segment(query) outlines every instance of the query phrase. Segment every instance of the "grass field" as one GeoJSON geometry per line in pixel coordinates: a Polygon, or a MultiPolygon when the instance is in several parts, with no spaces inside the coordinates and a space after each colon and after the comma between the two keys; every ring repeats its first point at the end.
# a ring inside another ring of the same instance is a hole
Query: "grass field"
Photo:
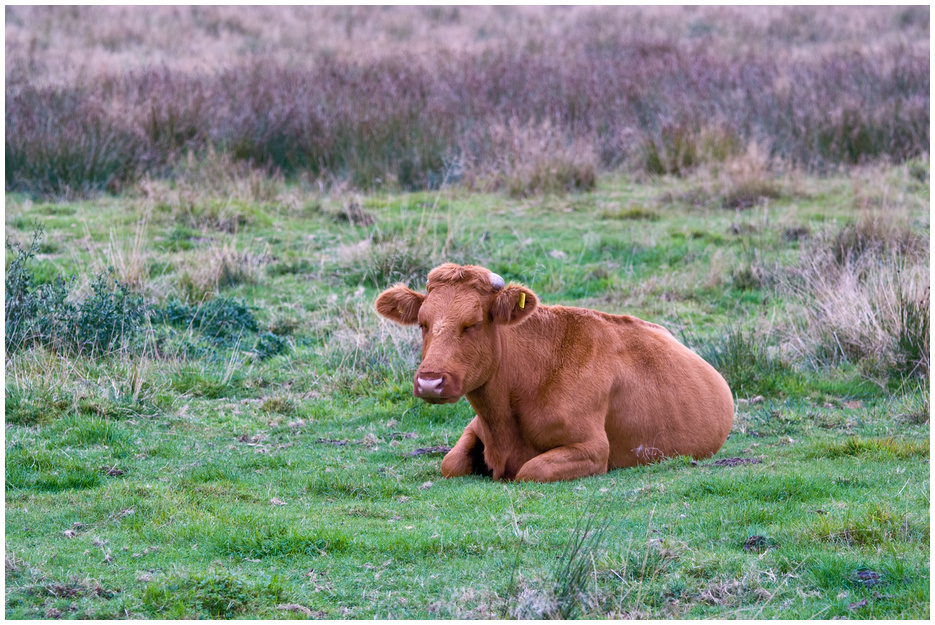
{"type": "MultiPolygon", "coordinates": [[[[777,197],[746,210],[727,209],[710,175],[634,182],[622,176],[601,177],[594,192],[518,200],[448,188],[439,192],[326,195],[279,181],[250,186],[250,175],[203,193],[155,183],[139,193],[79,202],[41,203],[13,193],[6,198],[6,232],[15,249],[29,245],[37,222],[46,231],[28,264],[34,294],[60,274],[78,274],[68,301],[114,302],[121,288],[94,288],[89,277],[113,265],[117,279],[144,295],[150,312],[136,330],[120,332],[108,350],[67,339],[67,323],[47,337],[37,328],[21,347],[8,348],[6,366],[6,616],[10,617],[473,617],[516,616],[924,618],[929,615],[929,414],[927,358],[910,366],[893,335],[889,350],[875,352],[868,328],[835,328],[836,337],[867,335],[862,356],[830,350],[820,320],[805,313],[832,296],[816,287],[810,266],[897,268],[927,314],[928,163],[855,171],[851,177],[772,179],[777,197]],[[399,279],[419,287],[431,265],[446,259],[476,262],[532,287],[546,303],[580,304],[661,322],[719,366],[737,395],[737,416],[730,438],[715,459],[694,463],[682,458],[567,483],[541,485],[440,478],[440,447],[451,446],[472,415],[469,405],[429,406],[411,396],[411,376],[418,362],[417,332],[380,321],[371,306],[379,289],[399,279]],[[838,244],[843,261],[821,259],[838,244]]],[[[869,273],[845,299],[856,310],[862,297],[884,310],[869,273]]]]}
{"type": "Polygon", "coordinates": [[[7,618],[930,618],[930,12],[923,7],[396,7],[8,7],[6,15],[5,378],[5,614],[7,618]],[[412,397],[412,377],[419,361],[418,331],[381,320],[372,307],[378,292],[398,281],[422,289],[429,269],[445,261],[482,265],[535,291],[543,303],[584,306],[659,322],[719,369],[735,392],[736,414],[730,437],[714,459],[679,459],[560,484],[514,484],[481,478],[441,479],[440,460],[473,416],[468,402],[433,407],[412,397]]]}

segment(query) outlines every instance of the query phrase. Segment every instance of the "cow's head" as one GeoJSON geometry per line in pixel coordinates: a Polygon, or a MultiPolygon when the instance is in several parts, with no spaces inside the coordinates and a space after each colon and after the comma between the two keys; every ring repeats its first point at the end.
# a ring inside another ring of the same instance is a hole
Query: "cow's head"
{"type": "Polygon", "coordinates": [[[423,338],[422,361],[414,379],[414,395],[432,403],[453,403],[462,396],[483,386],[495,372],[500,355],[499,328],[520,323],[533,313],[538,303],[536,295],[524,287],[514,284],[506,285],[501,277],[482,267],[444,264],[429,272],[426,294],[422,294],[399,284],[382,293],[375,303],[379,314],[400,324],[420,324],[423,338]]]}

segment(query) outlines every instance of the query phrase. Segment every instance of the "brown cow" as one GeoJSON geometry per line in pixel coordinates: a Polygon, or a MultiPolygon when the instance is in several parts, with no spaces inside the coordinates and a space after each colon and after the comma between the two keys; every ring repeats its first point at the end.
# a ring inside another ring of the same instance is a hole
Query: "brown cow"
{"type": "Polygon", "coordinates": [[[677,341],[665,328],[630,316],[607,314],[582,308],[539,305],[536,294],[519,284],[505,285],[501,277],[482,267],[445,264],[430,271],[425,295],[398,284],[381,294],[375,304],[380,315],[402,324],[420,324],[423,337],[422,362],[415,376],[414,395],[432,403],[453,403],[465,395],[476,413],[453,449],[444,457],[440,471],[447,478],[475,473],[492,474],[493,478],[540,481],[568,480],[680,455],[706,459],[718,451],[726,439],[733,422],[733,397],[726,382],[711,365],[677,341]]]}

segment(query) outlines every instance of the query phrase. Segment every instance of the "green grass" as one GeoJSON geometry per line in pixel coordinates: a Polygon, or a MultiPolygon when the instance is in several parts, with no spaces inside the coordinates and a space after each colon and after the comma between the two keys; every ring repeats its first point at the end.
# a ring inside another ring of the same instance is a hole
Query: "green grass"
{"type": "MultiPolygon", "coordinates": [[[[373,224],[331,218],[349,200],[336,196],[308,197],[314,212],[263,202],[237,207],[252,217],[239,227],[237,249],[263,250],[258,280],[220,286],[210,305],[182,300],[184,261],[229,241],[221,224],[180,225],[169,218],[146,220],[140,255],[155,271],[141,289],[148,302],[175,321],[148,321],[138,342],[84,357],[36,344],[9,354],[6,366],[6,617],[11,618],[544,618],[548,617],[733,618],[925,618],[929,617],[929,381],[896,367],[871,377],[855,363],[821,364],[788,348],[787,324],[797,314],[775,283],[798,266],[812,237],[838,231],[857,211],[849,184],[838,178],[800,180],[801,192],[749,211],[704,208],[678,200],[691,181],[602,178],[589,194],[516,199],[449,189],[437,193],[379,194],[357,198],[373,224]],[[479,263],[533,288],[543,300],[631,314],[665,325],[724,372],[738,400],[734,429],[723,449],[711,461],[680,458],[567,483],[514,485],[477,477],[444,480],[439,473],[441,455],[416,450],[453,445],[473,414],[466,402],[432,407],[411,397],[411,376],[418,362],[417,332],[383,324],[371,308],[380,287],[401,278],[422,289],[428,268],[446,259],[479,263]],[[260,355],[263,333],[282,340],[260,355]],[[737,282],[743,268],[762,279],[737,282]],[[783,236],[793,225],[805,238],[783,236]]],[[[78,273],[77,297],[101,266],[110,242],[132,240],[147,205],[132,196],[50,206],[7,195],[6,237],[27,245],[36,220],[47,230],[43,260],[78,273]]],[[[928,187],[902,186],[916,231],[928,237],[928,187]]]]}

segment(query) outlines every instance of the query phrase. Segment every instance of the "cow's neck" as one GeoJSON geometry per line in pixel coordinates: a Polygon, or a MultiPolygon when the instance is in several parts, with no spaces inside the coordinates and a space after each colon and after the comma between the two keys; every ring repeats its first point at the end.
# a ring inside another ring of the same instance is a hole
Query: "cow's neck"
{"type": "Polygon", "coordinates": [[[528,357],[530,350],[535,344],[535,329],[537,325],[527,322],[516,328],[505,328],[499,340],[497,365],[486,383],[465,396],[482,422],[485,432],[486,459],[495,476],[511,478],[520,467],[507,466],[507,462],[522,462],[527,453],[521,428],[518,399],[527,392],[530,379],[535,377],[534,364],[522,360],[524,354],[528,357]]]}
{"type": "Polygon", "coordinates": [[[501,395],[486,385],[466,395],[480,422],[477,432],[484,444],[484,458],[487,465],[492,470],[494,479],[512,479],[519,470],[522,460],[517,446],[522,447],[522,435],[519,425],[519,421],[512,412],[508,393],[501,395]]]}
{"type": "Polygon", "coordinates": [[[465,395],[478,415],[487,423],[488,427],[497,429],[512,422],[514,409],[511,399],[515,392],[516,375],[514,358],[517,338],[514,328],[505,327],[498,333],[495,345],[494,365],[486,382],[481,386],[465,395]]]}

